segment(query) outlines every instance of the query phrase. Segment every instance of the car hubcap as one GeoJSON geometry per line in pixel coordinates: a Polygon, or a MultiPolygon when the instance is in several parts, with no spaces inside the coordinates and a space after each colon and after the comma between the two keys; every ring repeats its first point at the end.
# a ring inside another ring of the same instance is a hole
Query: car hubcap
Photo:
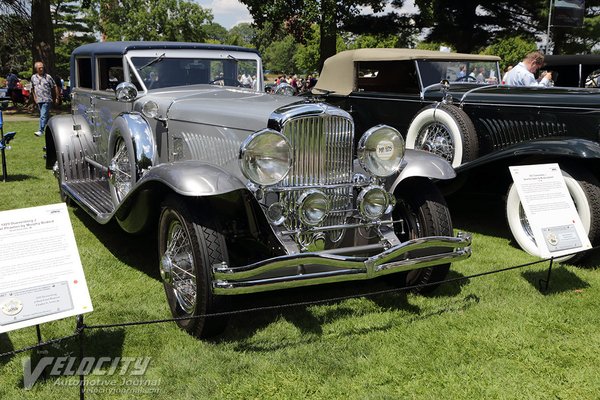
{"type": "Polygon", "coordinates": [[[115,154],[110,163],[110,178],[119,200],[123,198],[131,190],[131,180],[132,174],[129,156],[124,140],[119,140],[117,144],[115,154]]]}
{"type": "Polygon", "coordinates": [[[194,311],[196,303],[196,274],[190,238],[179,221],[175,220],[169,226],[165,253],[161,260],[161,275],[166,283],[171,285],[178,303],[185,312],[190,314],[194,311]]]}
{"type": "Polygon", "coordinates": [[[445,159],[450,162],[452,162],[454,157],[454,144],[447,128],[442,124],[438,123],[434,123],[424,127],[419,133],[416,140],[415,148],[418,149],[433,153],[445,159]]]}

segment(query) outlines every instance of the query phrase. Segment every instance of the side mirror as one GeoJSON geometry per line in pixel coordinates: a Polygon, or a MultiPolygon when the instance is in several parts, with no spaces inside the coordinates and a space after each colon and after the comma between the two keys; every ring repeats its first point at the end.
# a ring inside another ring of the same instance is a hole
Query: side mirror
{"type": "Polygon", "coordinates": [[[133,101],[137,97],[138,93],[137,89],[133,83],[127,82],[122,82],[117,86],[115,91],[117,100],[123,102],[129,102],[133,101]]]}

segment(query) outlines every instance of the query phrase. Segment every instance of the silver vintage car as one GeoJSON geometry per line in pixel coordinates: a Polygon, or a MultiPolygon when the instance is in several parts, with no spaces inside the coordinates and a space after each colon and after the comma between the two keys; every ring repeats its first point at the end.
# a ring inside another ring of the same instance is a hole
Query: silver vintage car
{"type": "Polygon", "coordinates": [[[46,132],[47,167],[54,169],[62,199],[74,202],[101,224],[114,220],[130,234],[146,229],[158,229],[159,269],[173,317],[195,317],[177,321],[181,328],[201,338],[216,334],[224,328],[224,319],[204,315],[227,310],[227,296],[352,280],[357,281],[388,275],[400,285],[438,282],[445,277],[451,262],[469,257],[471,240],[468,234],[454,234],[446,203],[431,179],[450,179],[456,175],[447,161],[429,153],[406,149],[401,135],[392,127],[380,125],[355,134],[352,116],[338,107],[295,97],[264,94],[261,60],[255,50],[231,46],[162,42],[107,42],[81,46],[71,56],[72,114],[52,117],[46,132]]]}

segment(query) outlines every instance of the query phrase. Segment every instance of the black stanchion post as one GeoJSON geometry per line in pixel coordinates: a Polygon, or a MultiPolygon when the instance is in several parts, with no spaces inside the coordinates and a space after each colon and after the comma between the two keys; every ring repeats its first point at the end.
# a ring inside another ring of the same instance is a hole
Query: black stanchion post
{"type": "MultiPolygon", "coordinates": [[[[3,182],[6,182],[7,176],[6,158],[5,151],[5,146],[0,146],[1,148],[2,170],[3,182]]],[[[3,121],[2,115],[2,111],[0,109],[0,143],[4,143],[3,121]]]]}
{"type": "MultiPolygon", "coordinates": [[[[84,335],[84,331],[85,327],[83,319],[83,315],[77,315],[77,325],[76,330],[78,334],[79,350],[79,362],[81,363],[83,359],[84,351],[83,343],[84,335]]],[[[82,371],[79,376],[79,394],[80,400],[84,400],[85,397],[84,375],[82,371]]]]}
{"type": "Polygon", "coordinates": [[[553,257],[548,261],[550,261],[548,269],[547,274],[546,280],[540,279],[539,283],[540,287],[540,290],[544,290],[542,291],[547,292],[549,288],[549,284],[551,276],[552,269],[553,263],[554,258],[553,257]],[[542,283],[544,283],[544,288],[542,289],[542,283]]]}

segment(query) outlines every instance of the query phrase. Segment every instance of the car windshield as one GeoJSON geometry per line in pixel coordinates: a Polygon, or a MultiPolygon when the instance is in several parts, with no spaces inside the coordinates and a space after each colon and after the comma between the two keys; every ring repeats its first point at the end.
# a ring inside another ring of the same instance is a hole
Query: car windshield
{"type": "Polygon", "coordinates": [[[497,84],[499,72],[497,61],[458,61],[417,61],[423,87],[438,83],[442,80],[446,79],[451,82],[463,82],[483,84],[497,84]]]}
{"type": "Polygon", "coordinates": [[[256,89],[258,64],[256,60],[237,59],[232,57],[218,59],[198,58],[180,58],[166,57],[164,53],[156,57],[132,57],[131,60],[144,84],[148,90],[154,89],[199,84],[209,84],[234,87],[243,87],[256,89]]]}

